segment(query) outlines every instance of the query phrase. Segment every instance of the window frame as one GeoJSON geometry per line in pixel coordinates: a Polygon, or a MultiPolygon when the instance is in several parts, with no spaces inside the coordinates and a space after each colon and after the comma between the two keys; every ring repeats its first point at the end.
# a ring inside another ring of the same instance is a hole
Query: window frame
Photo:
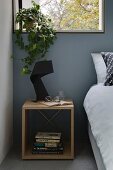
{"type": "MultiPolygon", "coordinates": [[[[101,20],[102,24],[102,30],[96,30],[98,31],[94,30],[56,30],[56,33],[98,33],[96,34],[101,33],[105,33],[105,0],[101,0],[102,2],[102,22],[101,20]]],[[[20,8],[21,10],[22,8],[22,0],[16,0],[12,0],[13,12],[13,31],[15,32],[16,28],[15,24],[16,26],[14,19],[15,19],[14,14],[15,16],[14,10],[15,12],[14,8],[14,5],[15,1],[18,1],[18,12],[20,8]]],[[[28,32],[22,31],[23,33],[27,33],[28,32]]]]}

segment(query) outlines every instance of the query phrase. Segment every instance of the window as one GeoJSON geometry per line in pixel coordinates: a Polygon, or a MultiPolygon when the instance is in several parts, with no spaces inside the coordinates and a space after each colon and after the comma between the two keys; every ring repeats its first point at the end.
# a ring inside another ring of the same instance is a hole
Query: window
{"type": "MultiPolygon", "coordinates": [[[[35,2],[40,4],[42,13],[46,15],[50,18],[52,19],[54,27],[57,31],[58,32],[103,32],[104,30],[104,0],[35,0],[35,2]]],[[[22,0],[22,6],[23,8],[27,8],[31,7],[31,0],[22,0]]]]}

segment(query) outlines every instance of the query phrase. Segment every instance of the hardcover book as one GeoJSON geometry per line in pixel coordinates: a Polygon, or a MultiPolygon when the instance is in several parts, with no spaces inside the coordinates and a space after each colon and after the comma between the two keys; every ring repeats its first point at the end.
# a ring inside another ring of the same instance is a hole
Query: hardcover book
{"type": "Polygon", "coordinates": [[[36,139],[36,142],[41,142],[45,143],[49,142],[50,143],[59,143],[60,141],[61,140],[49,139],[36,139]]]}
{"type": "Polygon", "coordinates": [[[35,139],[33,144],[32,153],[35,154],[53,154],[51,153],[55,154],[59,154],[63,153],[63,144],[61,138],[61,133],[51,132],[37,132],[36,136],[35,134],[35,139]]]}
{"type": "Polygon", "coordinates": [[[44,152],[46,151],[40,151],[34,150],[33,149],[32,154],[63,154],[63,151],[54,151],[48,152],[49,151],[44,152]]]}
{"type": "Polygon", "coordinates": [[[38,132],[35,137],[37,139],[61,139],[61,133],[47,132],[38,132]]]}
{"type": "Polygon", "coordinates": [[[47,153],[45,154],[50,153],[50,154],[53,153],[54,154],[63,153],[64,148],[62,146],[60,147],[55,147],[57,148],[53,147],[51,148],[47,148],[43,147],[45,148],[41,147],[42,148],[38,147],[33,147],[32,152],[34,154],[42,154],[47,153]]]}
{"type": "Polygon", "coordinates": [[[63,147],[50,148],[47,148],[43,147],[45,148],[33,147],[33,150],[42,151],[46,151],[50,152],[53,151],[51,152],[56,151],[63,151],[63,147]]]}
{"type": "Polygon", "coordinates": [[[62,145],[62,143],[56,143],[52,142],[52,143],[47,142],[49,143],[44,143],[34,142],[33,146],[34,145],[36,147],[44,147],[48,148],[57,147],[61,147],[62,145]]]}
{"type": "Polygon", "coordinates": [[[46,102],[44,101],[40,102],[40,103],[50,107],[55,106],[59,106],[68,105],[72,105],[72,101],[64,101],[62,100],[58,102],[46,102]]]}

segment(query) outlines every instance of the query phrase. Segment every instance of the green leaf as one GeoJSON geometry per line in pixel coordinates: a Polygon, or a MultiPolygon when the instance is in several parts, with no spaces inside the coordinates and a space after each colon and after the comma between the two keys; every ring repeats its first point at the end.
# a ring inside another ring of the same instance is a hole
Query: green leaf
{"type": "Polygon", "coordinates": [[[31,72],[27,67],[23,67],[21,71],[21,74],[24,75],[30,74],[31,72]]]}
{"type": "Polygon", "coordinates": [[[36,4],[33,0],[32,3],[32,7],[27,9],[23,8],[16,14],[16,22],[20,24],[20,28],[15,32],[16,36],[16,38],[15,43],[21,48],[19,49],[25,50],[26,54],[22,59],[21,57],[21,62],[22,62],[24,66],[21,71],[22,75],[30,74],[31,73],[30,68],[34,62],[40,59],[40,58],[44,59],[45,55],[49,48],[51,44],[53,44],[54,41],[56,37],[56,32],[53,28],[51,23],[51,19],[50,19],[41,13],[39,4],[36,4]],[[26,30],[28,34],[28,41],[26,42],[22,34],[22,23],[23,25],[24,30],[26,30]]]}

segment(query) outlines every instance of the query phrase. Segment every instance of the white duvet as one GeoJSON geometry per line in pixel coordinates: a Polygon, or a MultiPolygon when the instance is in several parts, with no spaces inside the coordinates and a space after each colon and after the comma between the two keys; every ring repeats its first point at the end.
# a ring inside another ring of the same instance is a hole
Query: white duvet
{"type": "Polygon", "coordinates": [[[103,161],[107,170],[113,170],[113,86],[104,86],[101,84],[99,84],[92,87],[91,88],[88,92],[85,98],[84,103],[84,107],[86,111],[88,118],[89,121],[91,126],[92,132],[94,136],[98,146],[102,155],[103,161]]]}

